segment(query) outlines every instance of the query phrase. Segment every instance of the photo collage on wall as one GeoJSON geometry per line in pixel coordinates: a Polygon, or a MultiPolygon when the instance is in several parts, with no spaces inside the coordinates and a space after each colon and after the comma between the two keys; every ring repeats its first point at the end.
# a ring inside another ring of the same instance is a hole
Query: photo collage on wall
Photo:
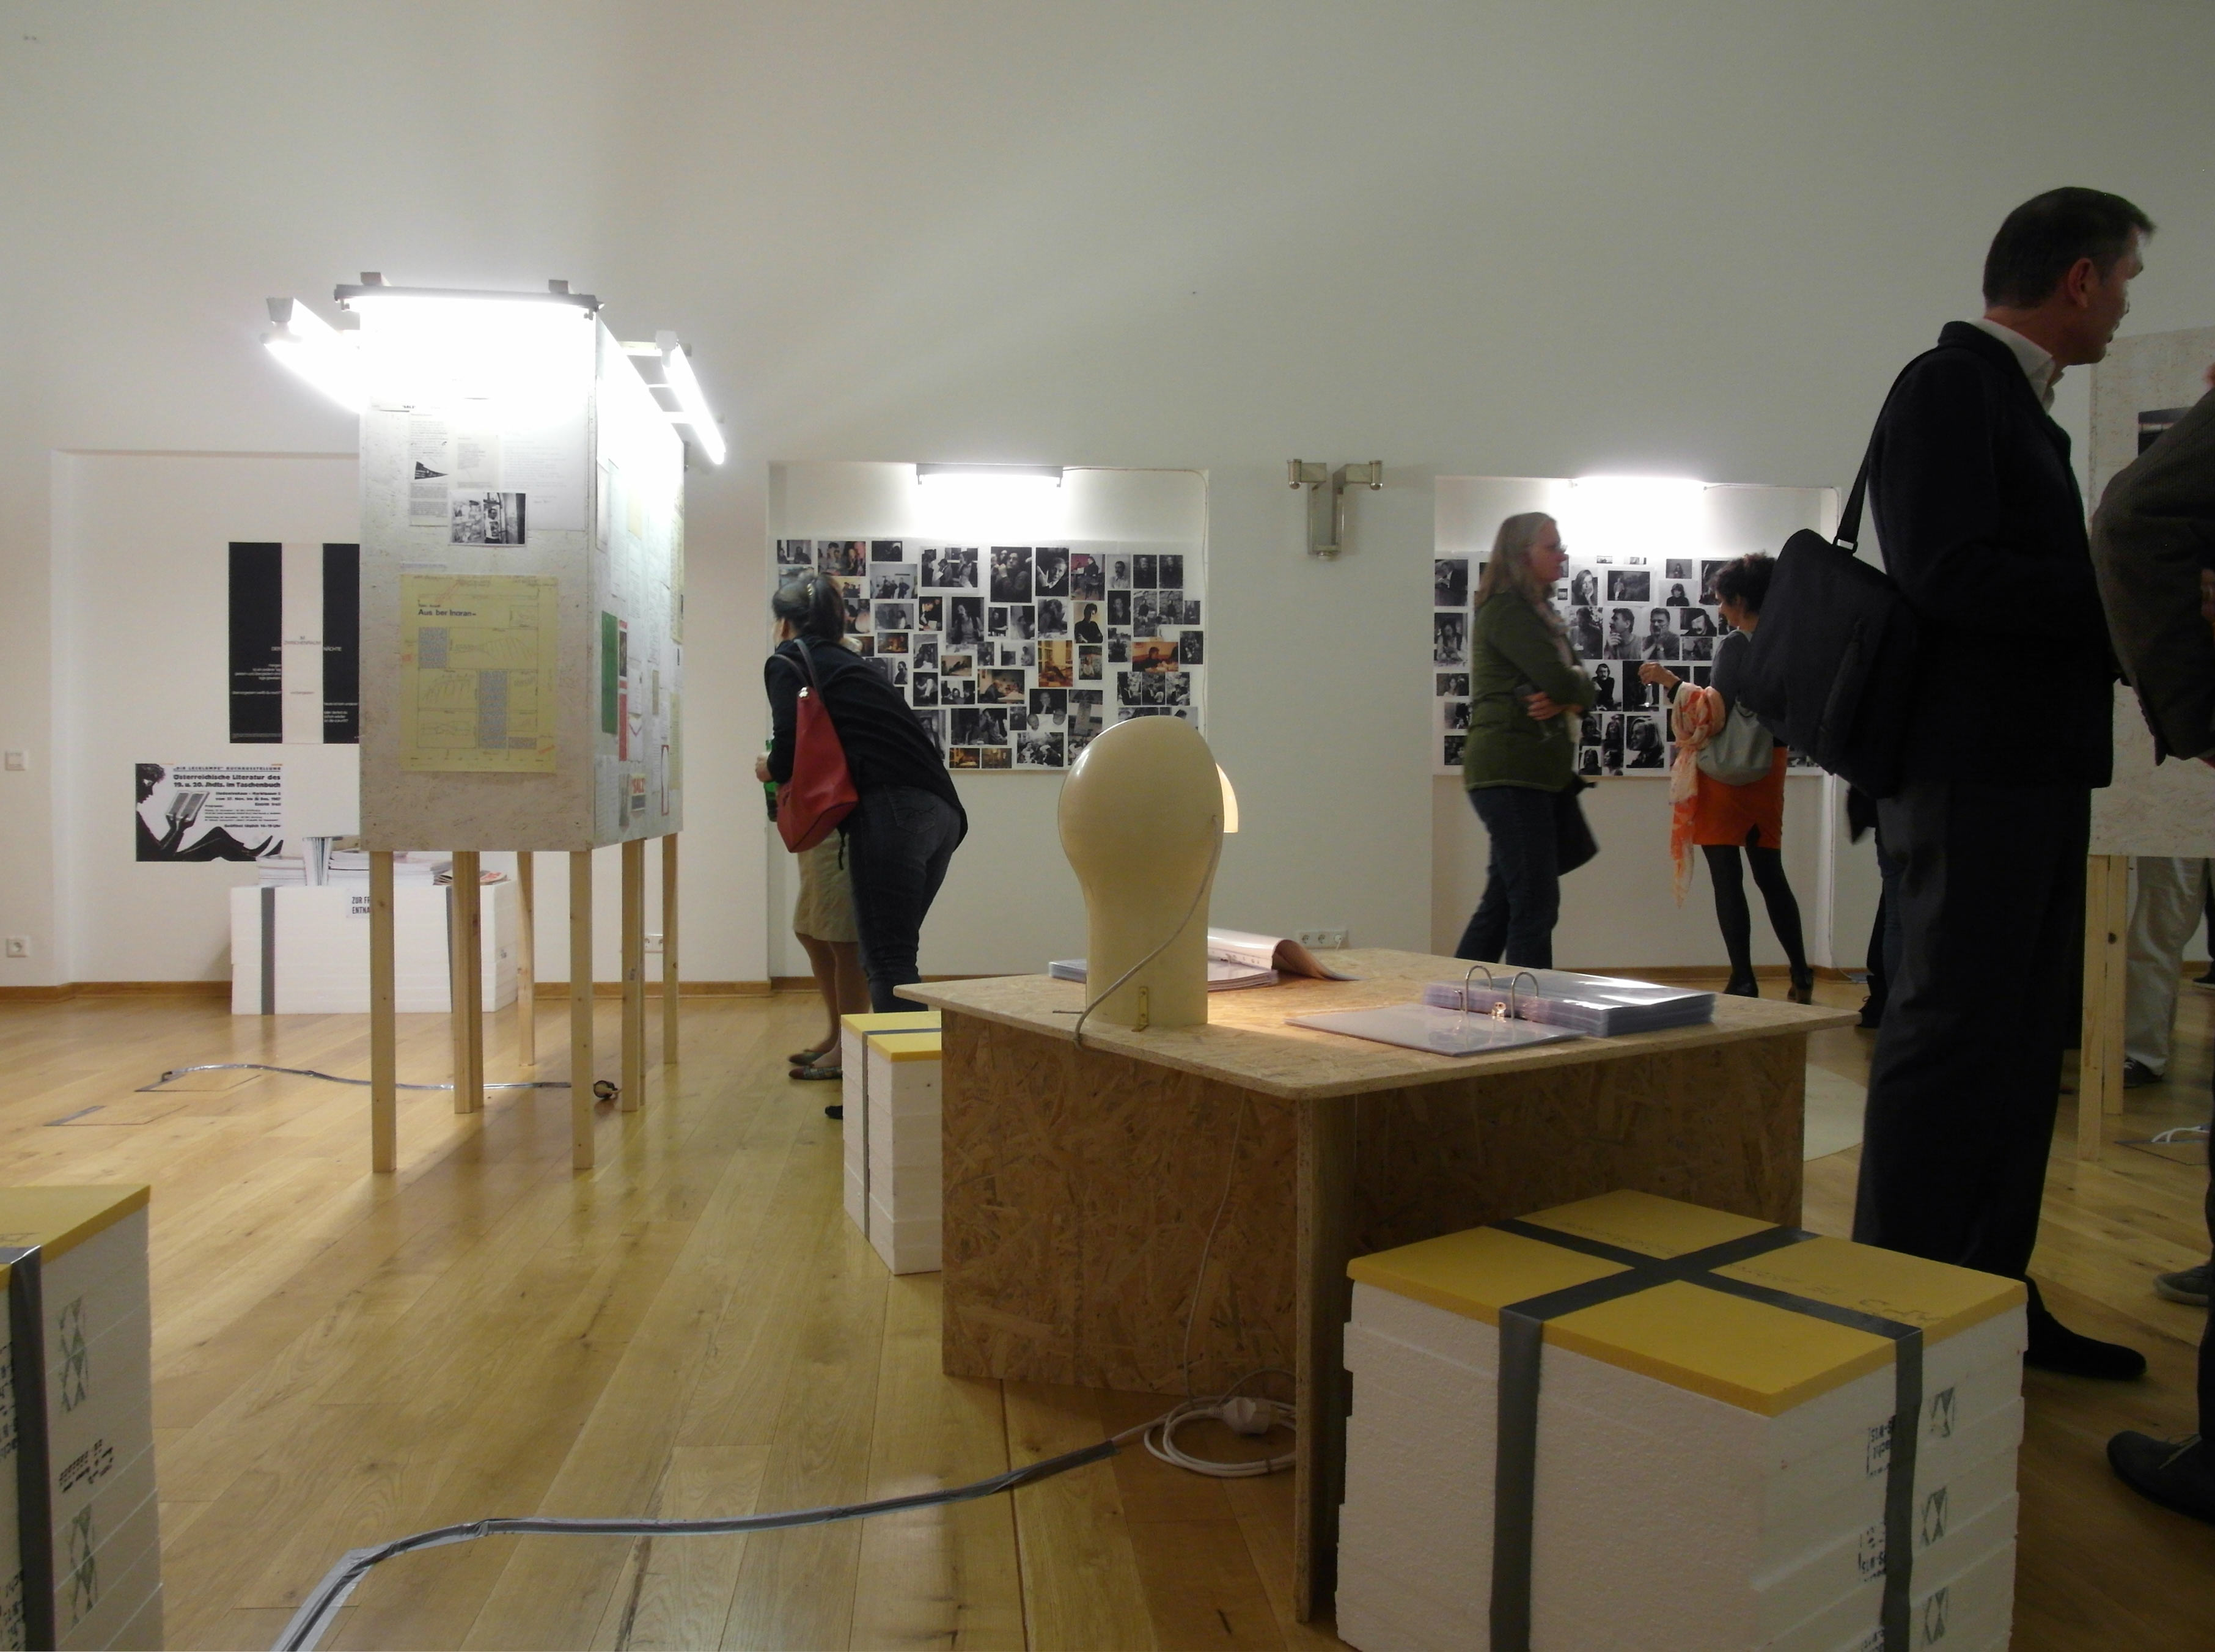
{"type": "MultiPolygon", "coordinates": [[[[1691,684],[1709,684],[1715,648],[1727,629],[1716,605],[1715,581],[1731,557],[1579,556],[1572,549],[1564,579],[1552,592],[1552,602],[1581,667],[1593,679],[1597,703],[1581,719],[1577,770],[1584,777],[1666,775],[1675,757],[1664,688],[1640,681],[1640,665],[1654,660],[1691,684]]],[[[1486,563],[1481,556],[1434,558],[1433,654],[1437,773],[1459,772],[1470,717],[1469,647],[1474,606],[1486,563]]],[[[1811,767],[1795,755],[1792,765],[1811,767]]]]}
{"type": "Polygon", "coordinates": [[[786,539],[776,542],[774,578],[781,582],[809,568],[834,577],[844,596],[850,641],[908,700],[952,771],[1065,770],[1107,726],[1144,715],[1172,715],[1200,722],[1204,702],[1206,644],[1199,556],[1099,542],[1028,546],[966,545],[920,540],[786,539]]]}

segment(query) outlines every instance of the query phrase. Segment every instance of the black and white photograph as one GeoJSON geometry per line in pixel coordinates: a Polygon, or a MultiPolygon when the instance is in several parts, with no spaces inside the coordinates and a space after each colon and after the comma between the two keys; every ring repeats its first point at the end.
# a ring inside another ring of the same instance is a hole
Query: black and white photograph
{"type": "Polygon", "coordinates": [[[949,713],[949,738],[954,746],[1004,746],[1008,738],[1007,713],[1003,708],[983,706],[954,709],[949,713]]]}
{"type": "Polygon", "coordinates": [[[1110,593],[1119,589],[1128,591],[1132,585],[1132,558],[1127,553],[1108,553],[1106,561],[1107,575],[1106,586],[1110,593]]]}
{"type": "Polygon", "coordinates": [[[1102,605],[1100,602],[1078,600],[1074,603],[1077,616],[1073,629],[1075,641],[1080,643],[1098,643],[1103,641],[1104,636],[1101,617],[1102,605]]]}
{"type": "Polygon", "coordinates": [[[1619,709],[1627,711],[1647,711],[1654,709],[1658,703],[1657,697],[1660,691],[1657,685],[1645,683],[1637,671],[1625,671],[1621,689],[1619,709]]]}
{"type": "Polygon", "coordinates": [[[872,605],[867,595],[867,580],[863,578],[841,579],[838,581],[845,604],[847,629],[850,636],[868,636],[873,632],[872,605]]]}
{"type": "Polygon", "coordinates": [[[912,602],[881,601],[874,605],[874,628],[877,632],[911,630],[914,627],[915,608],[912,602]]]}
{"type": "Polygon", "coordinates": [[[1141,703],[1147,706],[1159,706],[1164,703],[1164,673],[1148,673],[1138,678],[1138,691],[1141,703]]]}
{"type": "Polygon", "coordinates": [[[934,709],[917,712],[917,717],[942,761],[946,752],[943,715],[941,712],[934,709]]]}
{"type": "Polygon", "coordinates": [[[1098,553],[1076,552],[1071,555],[1069,595],[1073,600],[1100,599],[1104,596],[1106,586],[1105,569],[1101,557],[1098,553]]]}
{"type": "Polygon", "coordinates": [[[1649,611],[1647,630],[1642,641],[1642,657],[1647,660],[1675,661],[1679,656],[1678,635],[1670,628],[1669,611],[1666,607],[1656,607],[1649,611]]]}
{"type": "MultiPolygon", "coordinates": [[[[1592,666],[1589,674],[1594,685],[1595,695],[1593,710],[1602,711],[1620,709],[1621,703],[1617,697],[1617,675],[1612,666],[1603,661],[1592,666]]],[[[1588,719],[1586,725],[1588,734],[1592,725],[1592,720],[1588,719]]]]}
{"type": "Polygon", "coordinates": [[[1709,635],[1689,635],[1682,639],[1682,658],[1687,661],[1704,661],[1712,660],[1716,639],[1709,635]]]}
{"type": "Polygon", "coordinates": [[[911,678],[911,703],[917,708],[936,707],[939,703],[938,690],[939,679],[936,673],[917,670],[911,678]]]}
{"type": "Polygon", "coordinates": [[[1664,563],[1664,578],[1672,581],[1690,581],[1697,578],[1693,560],[1682,558],[1666,558],[1664,563]]]}
{"type": "Polygon", "coordinates": [[[907,560],[905,541],[896,539],[875,539],[868,542],[868,556],[871,562],[898,563],[907,560]]]}
{"type": "Polygon", "coordinates": [[[1102,679],[1104,648],[1101,646],[1079,644],[1077,648],[1077,677],[1079,681],[1098,681],[1102,679]]]}
{"type": "Polygon", "coordinates": [[[942,705],[951,707],[972,705],[975,703],[976,679],[972,676],[953,676],[942,673],[940,683],[940,699],[942,705]]]}
{"type": "Polygon", "coordinates": [[[915,670],[935,672],[938,669],[940,645],[937,636],[919,634],[914,638],[913,648],[915,670]]]}
{"type": "Polygon", "coordinates": [[[1181,553],[1160,553],[1157,557],[1157,585],[1163,590],[1181,590],[1184,583],[1184,558],[1181,553]]]}
{"type": "Polygon", "coordinates": [[[1065,599],[1042,596],[1035,604],[1037,635],[1040,637],[1066,637],[1069,634],[1068,604],[1065,599]]]}
{"type": "Polygon", "coordinates": [[[1634,610],[1627,607],[1616,607],[1609,611],[1607,639],[1604,653],[1606,658],[1617,660],[1636,660],[1644,658],[1637,635],[1637,616],[1634,610]]]}
{"type": "Polygon", "coordinates": [[[1690,599],[1686,592],[1686,585],[1683,582],[1672,582],[1668,585],[1665,605],[1673,608],[1686,608],[1690,604],[1690,599]]]}
{"type": "Polygon", "coordinates": [[[1035,597],[1065,597],[1069,594],[1070,553],[1066,548],[1039,547],[1034,553],[1034,593],[1035,597]]]}
{"type": "Polygon", "coordinates": [[[521,545],[526,544],[526,495],[521,492],[457,488],[451,490],[451,544],[521,545]]]}
{"type": "Polygon", "coordinates": [[[1621,714],[1612,714],[1604,716],[1601,741],[1602,773],[1608,775],[1621,775],[1623,771],[1625,717],[1621,714]]]}
{"type": "Polygon", "coordinates": [[[914,565],[903,562],[872,562],[869,572],[873,598],[878,600],[910,600],[917,596],[916,571],[914,565]]]}
{"type": "Polygon", "coordinates": [[[1065,736],[1062,732],[1034,728],[1026,731],[1017,738],[1015,747],[1015,765],[1019,767],[1058,768],[1064,766],[1065,736]]]}
{"type": "Polygon", "coordinates": [[[1700,588],[1697,600],[1701,605],[1713,607],[1719,602],[1719,597],[1715,587],[1715,582],[1721,572],[1730,565],[1729,559],[1703,560],[1700,562],[1700,588]]]}
{"type": "Polygon", "coordinates": [[[1027,687],[1025,673],[1018,669],[994,668],[977,674],[978,705],[1003,705],[1019,706],[1025,703],[1027,687]]]}
{"type": "Polygon", "coordinates": [[[918,629],[936,632],[943,630],[944,601],[943,597],[925,597],[917,602],[917,625],[918,629]]]}
{"type": "Polygon", "coordinates": [[[1688,608],[1679,611],[1678,626],[1681,632],[1689,636],[1713,636],[1718,634],[1717,620],[1707,609],[1688,608]]]}
{"type": "Polygon", "coordinates": [[[1604,642],[1599,620],[1595,609],[1591,606],[1578,606],[1572,609],[1568,628],[1572,650],[1580,660],[1590,660],[1602,657],[1604,642]]]}
{"type": "Polygon", "coordinates": [[[1621,603],[1646,604],[1651,601],[1652,576],[1650,571],[1643,569],[1613,568],[1607,571],[1607,600],[1611,604],[1621,603]]]}
{"type": "Polygon", "coordinates": [[[877,660],[893,686],[905,691],[910,685],[909,664],[905,654],[888,654],[880,651],[877,660]]]}
{"type": "Polygon", "coordinates": [[[1159,635],[1157,593],[1150,589],[1140,589],[1132,593],[1131,625],[1134,637],[1155,637],[1159,635]]]}
{"type": "Polygon", "coordinates": [[[1441,746],[1442,764],[1448,768],[1457,768],[1462,765],[1467,735],[1460,734],[1449,734],[1443,736],[1441,746]]]}
{"type": "Polygon", "coordinates": [[[1464,699],[1445,701],[1443,707],[1443,725],[1445,729],[1466,731],[1470,725],[1470,702],[1464,699]]]}
{"type": "Polygon", "coordinates": [[[1195,629],[1185,629],[1179,633],[1177,638],[1179,663],[1184,666],[1201,665],[1205,663],[1205,651],[1204,633],[1195,629]]]}
{"type": "Polygon", "coordinates": [[[1107,643],[1108,662],[1112,665],[1126,663],[1129,658],[1130,637],[1126,632],[1110,632],[1107,643]]]}
{"type": "Polygon", "coordinates": [[[1028,604],[1033,597],[1032,552],[1026,547],[994,546],[991,552],[991,577],[989,594],[994,603],[1028,604]]]}
{"type": "Polygon", "coordinates": [[[944,634],[948,648],[971,648],[984,641],[985,602],[980,596],[948,598],[944,634]]]}
{"type": "Polygon", "coordinates": [[[859,579],[866,576],[868,563],[868,542],[856,540],[819,540],[815,542],[818,570],[836,575],[859,579]]]}
{"type": "Polygon", "coordinates": [[[1191,703],[1191,676],[1188,672],[1179,671],[1160,674],[1163,689],[1163,704],[1170,707],[1189,707],[1191,703]]]}
{"type": "Polygon", "coordinates": [[[813,545],[812,541],[804,539],[781,539],[776,542],[776,560],[780,568],[808,568],[813,566],[813,545]]]}
{"type": "Polygon", "coordinates": [[[1596,744],[1580,746],[1578,753],[1576,772],[1582,777],[1596,777],[1601,775],[1601,751],[1596,744]]]}
{"type": "Polygon", "coordinates": [[[1189,627],[1198,627],[1203,623],[1201,614],[1201,599],[1187,593],[1181,605],[1181,624],[1189,627]]]}
{"type": "Polygon", "coordinates": [[[1466,608],[1469,604],[1469,561],[1465,558],[1436,558],[1434,562],[1434,605],[1442,608],[1466,608]]]}
{"type": "Polygon", "coordinates": [[[922,553],[922,588],[948,591],[976,591],[979,587],[979,549],[975,547],[948,546],[925,547],[922,553]]]}
{"type": "Polygon", "coordinates": [[[1659,719],[1653,715],[1631,715],[1625,718],[1623,767],[1626,772],[1645,770],[1660,770],[1663,766],[1663,742],[1659,719]]]}
{"type": "Polygon", "coordinates": [[[1066,715],[1068,706],[1068,691],[1058,688],[1034,688],[1030,691],[1028,708],[1029,714],[1034,719],[1044,717],[1059,718],[1066,715]]]}
{"type": "Polygon", "coordinates": [[[1144,675],[1134,672],[1117,673],[1115,680],[1117,703],[1126,706],[1136,706],[1143,703],[1144,675]]]}
{"type": "Polygon", "coordinates": [[[1600,602],[1597,574],[1592,568],[1580,568],[1570,578],[1570,601],[1573,605],[1595,609],[1600,602]]]}
{"type": "Polygon", "coordinates": [[[1439,697],[1466,697],[1470,693],[1469,675],[1465,672],[1438,673],[1435,679],[1435,695],[1439,697]]]}
{"type": "Polygon", "coordinates": [[[1133,593],[1129,590],[1111,590],[1107,593],[1107,623],[1111,626],[1128,628],[1132,623],[1133,593]]]}
{"type": "Polygon", "coordinates": [[[1433,615],[1433,666],[1463,666],[1467,664],[1466,650],[1468,619],[1464,613],[1440,611],[1433,615]]]}
{"type": "Polygon", "coordinates": [[[1134,553],[1132,559],[1132,582],[1134,588],[1153,588],[1158,586],[1157,556],[1152,553],[1134,553]]]}

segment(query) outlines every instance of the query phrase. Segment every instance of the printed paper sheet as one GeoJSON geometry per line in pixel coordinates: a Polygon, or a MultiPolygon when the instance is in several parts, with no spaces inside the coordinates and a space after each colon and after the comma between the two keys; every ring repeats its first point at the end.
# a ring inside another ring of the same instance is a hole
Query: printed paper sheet
{"type": "Polygon", "coordinates": [[[402,576],[401,763],[403,770],[419,772],[551,773],[555,771],[555,704],[559,609],[557,580],[531,575],[410,574],[402,576]]]}

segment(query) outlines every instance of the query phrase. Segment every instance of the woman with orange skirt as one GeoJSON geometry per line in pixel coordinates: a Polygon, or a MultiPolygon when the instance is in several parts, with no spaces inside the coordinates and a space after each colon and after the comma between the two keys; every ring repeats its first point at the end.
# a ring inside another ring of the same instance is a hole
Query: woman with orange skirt
{"type": "Polygon", "coordinates": [[[1813,973],[1806,960],[1799,910],[1783,868],[1781,848],[1787,752],[1737,700],[1738,680],[1774,568],[1772,558],[1758,553],[1735,559],[1716,576],[1718,611],[1732,629],[1715,650],[1711,689],[1687,684],[1664,666],[1649,661],[1640,667],[1641,680],[1662,685],[1669,693],[1679,752],[1672,786],[1672,843],[1679,903],[1689,877],[1690,846],[1698,845],[1706,859],[1731,970],[1727,993],[1756,998],[1759,992],[1751,958],[1751,922],[1739,861],[1742,851],[1790,967],[1789,999],[1802,1004],[1812,1002],[1813,973]]]}

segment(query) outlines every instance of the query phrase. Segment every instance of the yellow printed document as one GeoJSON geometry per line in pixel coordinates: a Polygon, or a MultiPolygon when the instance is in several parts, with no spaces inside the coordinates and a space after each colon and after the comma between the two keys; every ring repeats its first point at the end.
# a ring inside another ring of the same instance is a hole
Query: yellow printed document
{"type": "Polygon", "coordinates": [[[405,574],[402,582],[402,768],[407,771],[551,773],[557,765],[554,722],[559,605],[556,578],[529,575],[405,574]]]}

